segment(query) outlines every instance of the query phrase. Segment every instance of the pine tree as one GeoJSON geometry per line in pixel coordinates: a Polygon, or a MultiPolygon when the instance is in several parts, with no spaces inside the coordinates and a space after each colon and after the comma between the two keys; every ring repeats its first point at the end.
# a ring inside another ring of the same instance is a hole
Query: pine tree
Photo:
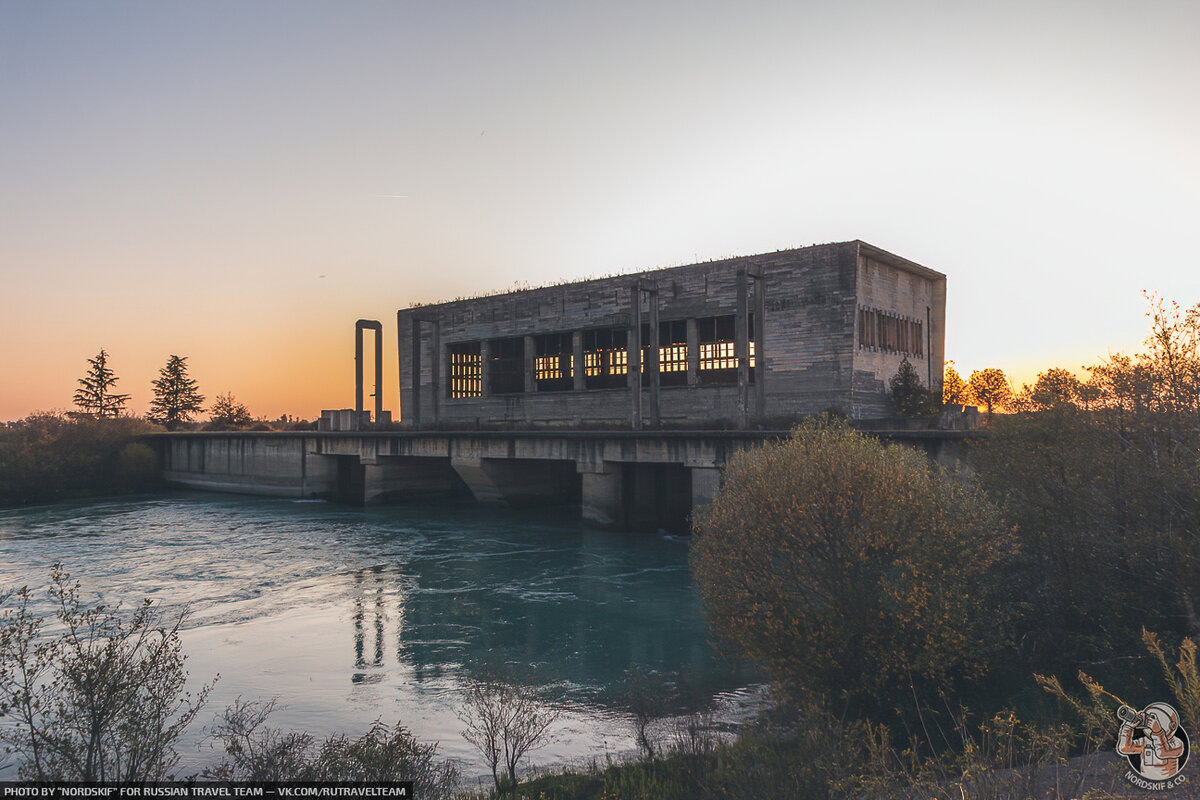
{"type": "Polygon", "coordinates": [[[119,416],[129,398],[128,394],[115,393],[113,389],[118,379],[107,364],[108,355],[103,348],[95,358],[88,359],[90,367],[84,378],[79,379],[80,388],[75,391],[73,403],[81,409],[80,413],[98,418],[119,416]]]}
{"type": "Polygon", "coordinates": [[[198,392],[198,383],[187,375],[186,358],[171,354],[167,363],[160,371],[160,377],[152,382],[155,396],[147,415],[148,419],[161,423],[169,430],[175,430],[180,423],[190,421],[193,415],[203,412],[204,396],[198,392]]]}
{"type": "Polygon", "coordinates": [[[218,394],[216,400],[210,410],[210,420],[217,425],[237,428],[249,426],[253,420],[246,406],[229,393],[224,395],[218,394]]]}
{"type": "Polygon", "coordinates": [[[897,372],[889,381],[889,386],[893,403],[898,413],[906,417],[915,417],[934,413],[938,410],[934,395],[922,385],[919,375],[908,359],[904,357],[897,372]]]}

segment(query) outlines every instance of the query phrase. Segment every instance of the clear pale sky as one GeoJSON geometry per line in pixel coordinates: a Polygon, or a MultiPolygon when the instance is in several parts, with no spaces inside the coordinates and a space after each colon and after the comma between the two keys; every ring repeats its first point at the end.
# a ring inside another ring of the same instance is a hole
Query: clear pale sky
{"type": "Polygon", "coordinates": [[[859,238],[949,275],[947,352],[962,372],[994,365],[1027,382],[1049,365],[1078,369],[1110,352],[1138,350],[1146,329],[1144,289],[1190,305],[1200,300],[1200,267],[1192,245],[1200,209],[1200,2],[727,2],[481,2],[0,0],[0,420],[67,407],[89,357],[105,348],[136,413],[145,412],[156,372],[173,352],[185,356],[208,399],[230,391],[257,416],[307,416],[353,405],[353,325],[359,317],[384,321],[386,408],[396,409],[395,311],[414,301],[859,238]]]}

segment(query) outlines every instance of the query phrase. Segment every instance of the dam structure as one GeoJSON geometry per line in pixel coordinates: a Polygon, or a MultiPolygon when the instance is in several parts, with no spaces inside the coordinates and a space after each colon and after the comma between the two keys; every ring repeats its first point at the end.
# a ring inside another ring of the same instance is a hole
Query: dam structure
{"type": "MultiPolygon", "coordinates": [[[[691,508],[710,502],[720,482],[720,469],[733,453],[783,435],[802,418],[827,411],[845,415],[863,427],[886,428],[893,413],[886,385],[906,358],[929,387],[939,387],[943,373],[946,285],[945,275],[857,240],[400,309],[397,313],[396,346],[400,407],[397,423],[381,408],[381,325],[365,319],[356,324],[356,410],[324,413],[318,432],[173,433],[154,437],[166,479],[190,487],[296,497],[328,496],[364,503],[461,493],[487,503],[578,502],[584,519],[604,527],[685,529],[691,508]],[[363,331],[375,331],[375,421],[363,407],[363,331]]],[[[886,436],[910,441],[949,461],[964,431],[892,431],[886,436]]]]}

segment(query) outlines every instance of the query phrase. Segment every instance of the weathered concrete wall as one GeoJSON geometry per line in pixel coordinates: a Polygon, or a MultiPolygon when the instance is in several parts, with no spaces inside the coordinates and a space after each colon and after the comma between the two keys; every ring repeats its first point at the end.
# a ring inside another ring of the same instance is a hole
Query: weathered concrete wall
{"type": "MultiPolygon", "coordinates": [[[[691,509],[711,502],[720,485],[720,471],[733,454],[787,435],[779,431],[665,431],[553,432],[545,431],[446,433],[433,431],[377,433],[173,433],[146,437],[159,454],[164,479],[190,488],[285,497],[331,497],[361,503],[473,495],[478,502],[513,505],[531,502],[578,503],[584,519],[606,528],[686,530],[691,509]]],[[[885,438],[915,446],[950,468],[964,468],[964,442],[973,431],[877,431],[885,438]]]]}
{"type": "MultiPolygon", "coordinates": [[[[660,387],[660,421],[663,426],[736,428],[746,415],[759,425],[777,424],[833,408],[859,418],[886,416],[892,411],[883,391],[904,355],[860,346],[856,331],[860,306],[921,322],[924,343],[920,357],[909,356],[922,375],[941,378],[946,280],[940,274],[857,241],[799,249],[402,310],[397,313],[401,419],[405,426],[454,428],[630,427],[634,400],[631,388],[584,389],[580,380],[568,391],[535,391],[526,380],[526,392],[489,395],[485,376],[483,397],[449,398],[448,346],[551,333],[573,334],[594,329],[624,328],[632,339],[633,312],[631,288],[640,278],[656,285],[659,324],[755,312],[757,290],[764,291],[762,320],[755,320],[756,347],[763,362],[762,408],[758,408],[757,387],[705,384],[693,369],[686,385],[660,387]],[[763,279],[748,281],[747,305],[739,309],[738,273],[749,270],[763,279]]],[[[648,419],[650,406],[649,376],[643,377],[642,416],[648,419]]]]}
{"type": "Polygon", "coordinates": [[[305,498],[329,495],[336,491],[337,481],[336,461],[312,455],[312,440],[304,435],[270,435],[243,433],[176,435],[149,437],[159,456],[162,477],[169,482],[197,489],[258,495],[305,498]]]}
{"type": "Polygon", "coordinates": [[[867,245],[860,246],[857,268],[857,300],[859,308],[879,311],[921,325],[921,353],[907,353],[864,344],[860,339],[861,332],[856,325],[855,373],[853,405],[854,418],[886,417],[892,410],[886,398],[887,381],[897,372],[903,359],[908,358],[926,386],[940,386],[944,367],[945,278],[897,268],[867,245]]]}

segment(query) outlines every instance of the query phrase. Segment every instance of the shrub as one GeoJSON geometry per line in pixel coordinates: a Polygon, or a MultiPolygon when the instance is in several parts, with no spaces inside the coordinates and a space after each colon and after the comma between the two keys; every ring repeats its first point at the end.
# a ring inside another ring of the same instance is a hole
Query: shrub
{"type": "Polygon", "coordinates": [[[721,638],[734,643],[762,665],[785,690],[844,703],[852,714],[893,707],[896,697],[912,696],[923,684],[947,687],[956,679],[980,677],[1003,642],[1004,616],[989,599],[998,566],[1012,550],[994,507],[974,488],[949,480],[920,453],[900,446],[887,447],[834,420],[822,419],[806,422],[786,441],[734,456],[726,469],[724,484],[711,506],[698,520],[690,558],[706,615],[721,638]]]}
{"type": "Polygon", "coordinates": [[[167,779],[178,758],[174,745],[199,711],[213,683],[204,686],[195,697],[183,692],[186,675],[178,632],[184,616],[163,621],[148,599],[129,615],[101,605],[89,609],[80,604],[78,583],[72,583],[60,564],[54,564],[50,592],[57,605],[56,618],[62,630],[51,636],[46,621],[30,610],[31,593],[26,586],[9,593],[0,623],[0,716],[9,722],[0,729],[0,737],[20,758],[19,773],[22,778],[41,781],[155,781],[167,779]]]}
{"type": "Polygon", "coordinates": [[[458,774],[452,762],[436,762],[437,745],[418,742],[408,729],[399,724],[389,727],[377,720],[365,734],[354,740],[342,734],[331,736],[319,745],[309,732],[279,731],[264,724],[277,705],[273,702],[244,702],[240,699],[225,710],[211,732],[222,744],[228,757],[218,766],[205,771],[204,777],[213,780],[362,782],[413,781],[415,796],[435,800],[452,797],[458,774]]]}

